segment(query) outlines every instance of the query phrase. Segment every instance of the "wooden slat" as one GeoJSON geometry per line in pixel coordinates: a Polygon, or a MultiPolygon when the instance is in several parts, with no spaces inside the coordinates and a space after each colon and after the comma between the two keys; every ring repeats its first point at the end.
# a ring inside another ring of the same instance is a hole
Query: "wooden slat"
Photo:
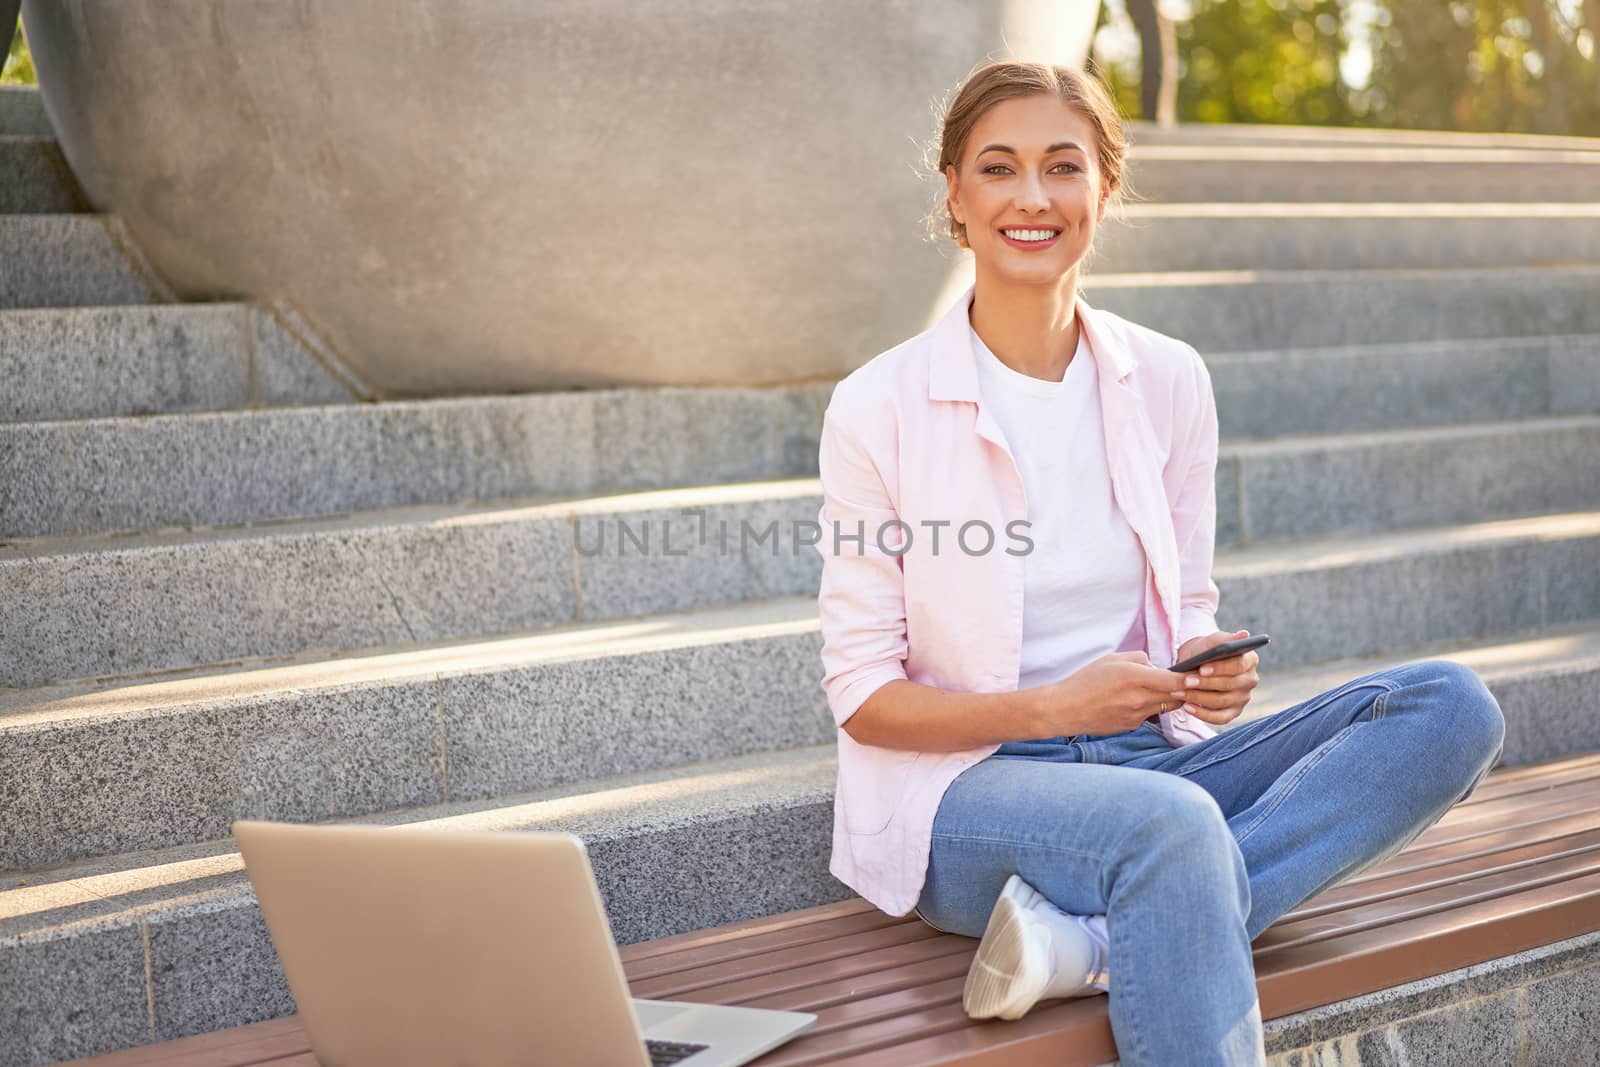
{"type": "Polygon", "coordinates": [[[1600,780],[1584,779],[1542,789],[1517,793],[1490,800],[1481,805],[1456,805],[1424,832],[1424,836],[1439,836],[1465,827],[1518,819],[1525,812],[1542,810],[1553,804],[1565,802],[1575,806],[1590,806],[1600,798],[1600,780]]]}
{"type": "Polygon", "coordinates": [[[1600,929],[1600,874],[1590,874],[1436,913],[1426,914],[1400,924],[1289,946],[1280,951],[1257,954],[1257,972],[1263,993],[1262,1006],[1264,1019],[1284,1015],[1513,954],[1600,929]]]}
{"type": "Polygon", "coordinates": [[[877,1040],[850,1053],[819,1060],[808,1055],[803,1035],[752,1062],[752,1067],[798,1067],[828,1064],[832,1067],[915,1067],[938,1064],[982,1065],[986,1067],[1088,1067],[1118,1059],[1104,996],[1044,1002],[1018,1020],[972,1021],[958,1004],[929,1012],[933,1019],[921,1032],[911,1031],[903,1040],[877,1040]]]}
{"type": "Polygon", "coordinates": [[[1518,870],[1459,882],[1412,893],[1397,899],[1342,909],[1332,914],[1291,922],[1277,922],[1256,939],[1257,953],[1266,957],[1286,946],[1346,935],[1359,930],[1382,929],[1434,914],[1447,915],[1466,906],[1505,897],[1544,886],[1571,883],[1590,875],[1600,875],[1600,855],[1591,852],[1552,860],[1529,871],[1518,870]]]}
{"type": "Polygon", "coordinates": [[[903,1009],[918,1002],[923,990],[953,977],[965,977],[977,942],[951,936],[951,951],[943,955],[887,967],[848,981],[827,980],[751,996],[735,992],[722,999],[693,994],[682,999],[706,1003],[723,1003],[818,1013],[818,1029],[832,1028],[835,1020],[874,1019],[903,1009]]]}
{"type": "Polygon", "coordinates": [[[643,982],[633,987],[633,996],[660,999],[684,999],[692,993],[719,1003],[741,1003],[746,999],[827,981],[856,980],[893,966],[971,950],[973,939],[940,933],[914,919],[900,923],[908,932],[927,933],[915,940],[896,943],[868,942],[852,952],[847,945],[826,954],[802,950],[774,953],[775,958],[754,972],[743,961],[728,965],[708,965],[683,974],[643,982]]]}
{"type": "Polygon", "coordinates": [[[1538,875],[1534,869],[1557,858],[1587,853],[1600,855],[1600,819],[1590,819],[1591,828],[1577,833],[1546,838],[1525,839],[1515,844],[1509,842],[1493,852],[1475,851],[1453,860],[1396,872],[1386,877],[1366,880],[1357,885],[1340,884],[1324,891],[1311,900],[1281,917],[1275,925],[1283,925],[1365,904],[1374,904],[1452,882],[1462,882],[1504,872],[1523,870],[1529,878],[1538,875]]]}
{"type": "Polygon", "coordinates": [[[1532,825],[1542,819],[1593,809],[1600,804],[1600,782],[1575,782],[1544,792],[1490,801],[1485,806],[1464,811],[1454,809],[1410,843],[1417,848],[1428,848],[1432,845],[1518,825],[1532,825]]]}
{"type": "Polygon", "coordinates": [[[622,947],[619,952],[625,964],[641,959],[677,952],[684,949],[733,941],[757,933],[788,929],[795,926],[827,922],[836,918],[865,913],[887,918],[869,902],[858,896],[847,900],[771,916],[758,917],[728,924],[707,930],[685,932],[622,947]]]}
{"type": "Polygon", "coordinates": [[[1547,762],[1497,768],[1489,774],[1469,798],[1457,806],[1470,806],[1509,792],[1518,791],[1531,784],[1551,779],[1562,780],[1600,776],[1600,751],[1547,762]]]}
{"type": "Polygon", "coordinates": [[[1018,1023],[1032,1023],[1026,1029],[1036,1029],[1040,1016],[1050,1015],[1050,1031],[1066,1026],[1074,1057],[1096,1047],[1105,1053],[1100,1059],[1062,1059],[1058,1053],[1048,1061],[1057,1067],[1071,1063],[1098,1064],[1117,1057],[1102,996],[1044,1005],[1017,1021],[979,1023],[967,1017],[960,1001],[964,977],[954,979],[938,988],[937,993],[901,1015],[841,1032],[818,1035],[808,1031],[754,1062],[762,1067],[818,1067],[849,1062],[867,1052],[875,1063],[923,1063],[924,1059],[900,1060],[897,1053],[910,1045],[976,1048],[1010,1040],[1014,1035],[1008,1031],[1018,1023]]]}
{"type": "MultiPolygon", "coordinates": [[[[905,919],[887,915],[874,907],[869,911],[822,921],[804,923],[773,931],[759,931],[742,938],[692,946],[669,954],[659,954],[630,960],[624,959],[630,979],[642,981],[692,969],[703,964],[720,963],[742,959],[751,959],[784,950],[813,946],[822,949],[843,939],[865,938],[891,927],[899,930],[905,919]]],[[[908,937],[902,930],[895,937],[908,937]]]]}
{"type": "Polygon", "coordinates": [[[1504,828],[1425,847],[1416,842],[1395,856],[1324,892],[1352,892],[1369,883],[1403,873],[1427,869],[1458,860],[1481,856],[1487,859],[1509,847],[1557,839],[1600,827],[1600,811],[1582,811],[1562,815],[1523,826],[1504,828]]]}
{"type": "Polygon", "coordinates": [[[665,1000],[737,977],[741,979],[751,979],[835,960],[844,960],[948,935],[914,919],[900,918],[890,925],[850,937],[834,937],[774,950],[754,959],[742,954],[727,960],[709,960],[679,971],[644,977],[635,983],[633,970],[624,966],[629,983],[634,989],[649,991],[635,993],[635,997],[658,997],[665,1000]]]}
{"type": "Polygon", "coordinates": [[[243,1067],[261,1062],[267,1057],[310,1050],[310,1045],[298,1014],[232,1028],[214,1033],[188,1037],[73,1061],[74,1067],[232,1067],[243,1067]]]}

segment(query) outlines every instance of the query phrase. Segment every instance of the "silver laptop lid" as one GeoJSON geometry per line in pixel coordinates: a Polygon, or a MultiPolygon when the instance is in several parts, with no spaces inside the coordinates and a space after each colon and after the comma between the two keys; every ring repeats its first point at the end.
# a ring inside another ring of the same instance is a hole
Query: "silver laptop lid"
{"type": "Polygon", "coordinates": [[[239,821],[232,828],[314,1051],[324,1067],[439,1067],[445,1065],[524,1067],[531,1063],[649,1067],[619,956],[581,838],[562,832],[489,833],[364,826],[315,826],[239,821]]]}

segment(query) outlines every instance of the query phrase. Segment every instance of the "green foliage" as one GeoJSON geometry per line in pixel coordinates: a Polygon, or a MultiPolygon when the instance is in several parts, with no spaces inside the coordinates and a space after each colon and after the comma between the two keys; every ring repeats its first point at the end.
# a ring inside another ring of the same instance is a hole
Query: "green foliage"
{"type": "MultiPolygon", "coordinates": [[[[1185,122],[1276,123],[1600,135],[1600,0],[1186,0],[1189,16],[1175,24],[1179,53],[1178,118],[1185,122]]],[[[1100,69],[1126,115],[1139,115],[1137,55],[1100,69]]],[[[1101,24],[1124,18],[1119,0],[1103,0],[1101,24]]]]}
{"type": "Polygon", "coordinates": [[[1354,125],[1356,119],[1340,76],[1339,62],[1343,49],[1341,0],[1204,0],[1196,4],[1193,17],[1175,26],[1181,60],[1178,108],[1179,121],[1354,125]]]}
{"type": "Polygon", "coordinates": [[[1600,135],[1600,84],[1597,80],[1596,38],[1600,38],[1600,5],[1568,6],[1537,0],[1481,0],[1427,3],[1392,0],[1387,4],[1388,24],[1380,27],[1371,82],[1379,114],[1403,117],[1407,125],[1477,131],[1497,130],[1600,135]],[[1596,21],[1587,27],[1589,57],[1579,43],[1585,11],[1596,21]]]}
{"type": "MultiPolygon", "coordinates": [[[[28,47],[24,30],[20,22],[11,41],[10,50],[3,67],[0,71],[0,84],[35,84],[37,80],[30,51],[28,47]]],[[[5,27],[0,33],[10,33],[13,27],[5,27]]]]}

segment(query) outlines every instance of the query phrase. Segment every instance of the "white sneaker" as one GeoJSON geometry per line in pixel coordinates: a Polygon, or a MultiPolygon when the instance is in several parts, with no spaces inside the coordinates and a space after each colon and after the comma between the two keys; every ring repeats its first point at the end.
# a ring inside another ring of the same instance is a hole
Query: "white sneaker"
{"type": "Polygon", "coordinates": [[[968,973],[963,992],[963,1007],[971,1018],[1019,1019],[1041,999],[1097,995],[1101,991],[1088,981],[1098,962],[1094,938],[1067,913],[1062,912],[1015,873],[1008,879],[994,907],[968,973]],[[1054,910],[1059,917],[1075,921],[1067,926],[1052,921],[1040,910],[1040,905],[1054,910]],[[1058,959],[1065,955],[1072,968],[1063,972],[1058,966],[1058,959]]]}

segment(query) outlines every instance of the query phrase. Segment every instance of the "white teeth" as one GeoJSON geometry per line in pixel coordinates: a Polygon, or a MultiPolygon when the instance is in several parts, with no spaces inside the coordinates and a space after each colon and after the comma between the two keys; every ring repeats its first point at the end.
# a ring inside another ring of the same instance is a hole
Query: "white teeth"
{"type": "Polygon", "coordinates": [[[1050,230],[1004,230],[1003,233],[1015,240],[1024,241],[1043,241],[1048,240],[1056,236],[1058,231],[1050,230]]]}

